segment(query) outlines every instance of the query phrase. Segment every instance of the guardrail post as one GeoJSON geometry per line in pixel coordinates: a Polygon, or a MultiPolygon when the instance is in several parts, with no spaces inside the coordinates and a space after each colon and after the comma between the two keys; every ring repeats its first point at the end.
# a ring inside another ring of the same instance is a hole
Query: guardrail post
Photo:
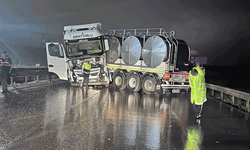
{"type": "Polygon", "coordinates": [[[37,83],[39,80],[39,76],[37,74],[37,83]]]}
{"type": "Polygon", "coordinates": [[[231,103],[233,106],[234,104],[234,98],[236,97],[232,96],[231,103]]]}
{"type": "Polygon", "coordinates": [[[25,82],[27,85],[27,76],[25,76],[25,82]]]}
{"type": "Polygon", "coordinates": [[[213,98],[214,96],[214,90],[212,88],[211,91],[212,89],[211,94],[213,98]]]}
{"type": "Polygon", "coordinates": [[[249,112],[250,112],[249,107],[249,101],[246,101],[246,111],[249,112]]]}
{"type": "Polygon", "coordinates": [[[11,85],[13,85],[13,77],[10,77],[11,81],[11,85]]]}
{"type": "Polygon", "coordinates": [[[221,92],[221,96],[220,97],[222,102],[223,100],[223,92],[221,92]]]}

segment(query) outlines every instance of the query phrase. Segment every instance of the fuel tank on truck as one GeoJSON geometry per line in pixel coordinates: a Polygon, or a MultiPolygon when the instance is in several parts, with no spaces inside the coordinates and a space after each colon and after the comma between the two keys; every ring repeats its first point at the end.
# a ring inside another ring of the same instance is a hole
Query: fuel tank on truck
{"type": "Polygon", "coordinates": [[[129,65],[133,65],[141,58],[142,46],[141,41],[143,40],[138,37],[132,36],[128,36],[130,37],[127,37],[124,41],[122,45],[121,52],[121,56],[125,64],[129,65]]]}
{"type": "Polygon", "coordinates": [[[120,40],[122,40],[114,36],[110,36],[108,37],[109,45],[109,51],[107,53],[107,62],[110,63],[115,63],[120,56],[120,51],[121,47],[120,40]]]}
{"type": "Polygon", "coordinates": [[[165,58],[167,61],[168,57],[168,54],[170,51],[171,44],[163,37],[157,36],[150,36],[146,41],[143,47],[142,54],[142,56],[143,60],[148,67],[154,67],[152,68],[159,66],[164,60],[165,58]]]}

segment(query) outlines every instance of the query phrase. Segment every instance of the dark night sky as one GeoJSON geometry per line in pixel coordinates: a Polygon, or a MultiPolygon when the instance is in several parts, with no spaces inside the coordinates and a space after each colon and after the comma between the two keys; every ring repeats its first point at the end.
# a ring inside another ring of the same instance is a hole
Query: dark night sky
{"type": "MultiPolygon", "coordinates": [[[[150,28],[161,27],[168,31],[174,30],[176,33],[176,37],[185,40],[189,45],[192,50],[198,50],[202,56],[208,56],[208,64],[213,65],[233,65],[246,63],[250,63],[249,59],[250,53],[250,34],[249,25],[250,7],[246,0],[179,0],[128,0],[124,1],[112,0],[94,0],[90,1],[78,0],[67,1],[55,0],[42,0],[0,0],[0,38],[5,44],[0,44],[0,51],[6,49],[6,45],[29,45],[33,47],[44,47],[44,44],[40,42],[45,38],[46,40],[53,39],[61,42],[63,38],[62,34],[64,25],[73,25],[100,22],[103,29],[138,28],[150,28]]],[[[24,59],[18,48],[12,48],[12,51],[19,51],[16,57],[20,59],[24,59]]],[[[28,56],[39,57],[35,53],[28,56]]]]}

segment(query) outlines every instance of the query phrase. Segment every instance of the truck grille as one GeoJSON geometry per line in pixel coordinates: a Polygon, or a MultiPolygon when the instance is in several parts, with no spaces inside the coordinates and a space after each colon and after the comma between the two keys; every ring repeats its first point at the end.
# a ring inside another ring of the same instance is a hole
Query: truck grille
{"type": "Polygon", "coordinates": [[[97,73],[92,73],[89,75],[93,76],[97,76],[99,74],[97,73]]]}
{"type": "MultiPolygon", "coordinates": [[[[100,68],[94,68],[90,70],[90,76],[97,76],[100,72],[100,68]]],[[[78,70],[74,70],[75,75],[82,77],[82,73],[80,69],[78,70]]]]}

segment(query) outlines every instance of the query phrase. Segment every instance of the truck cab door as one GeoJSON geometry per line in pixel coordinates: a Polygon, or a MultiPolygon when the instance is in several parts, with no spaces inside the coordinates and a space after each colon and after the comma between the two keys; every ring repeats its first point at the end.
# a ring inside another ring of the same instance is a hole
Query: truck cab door
{"type": "Polygon", "coordinates": [[[49,42],[51,43],[46,43],[47,62],[48,66],[48,71],[54,73],[58,75],[60,79],[64,80],[68,80],[67,74],[67,70],[66,55],[63,45],[61,43],[57,43],[51,42],[53,43],[49,42]]]}

